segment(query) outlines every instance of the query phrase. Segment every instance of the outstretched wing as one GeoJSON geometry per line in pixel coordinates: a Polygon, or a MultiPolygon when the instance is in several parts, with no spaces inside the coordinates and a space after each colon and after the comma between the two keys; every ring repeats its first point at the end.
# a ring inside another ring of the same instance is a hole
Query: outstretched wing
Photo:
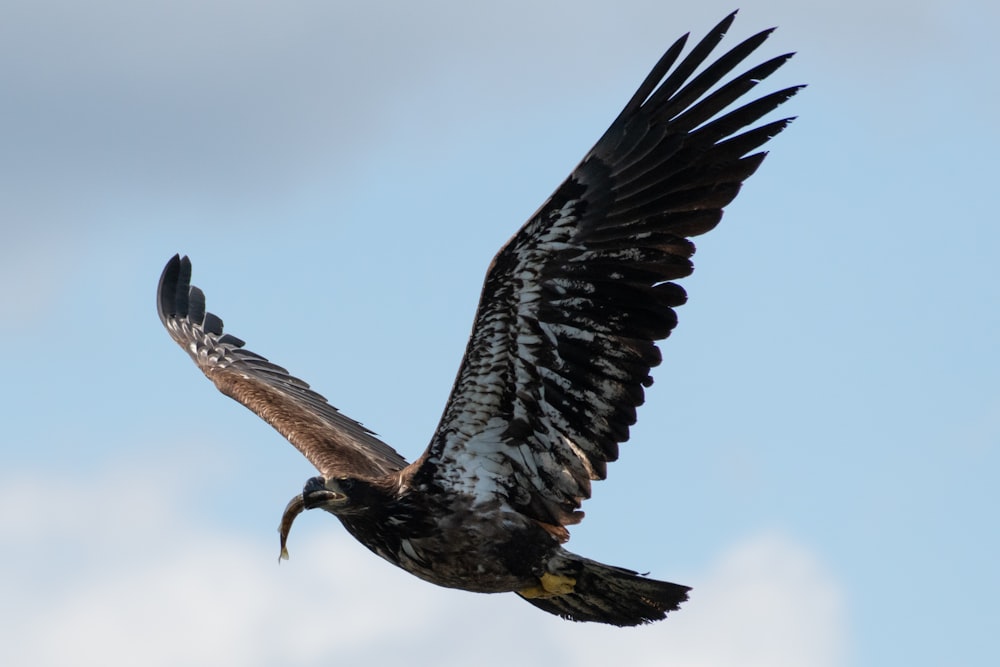
{"type": "Polygon", "coordinates": [[[712,230],[746,178],[758,168],[766,154],[756,150],[790,123],[790,117],[744,130],[796,93],[795,86],[759,98],[724,114],[720,113],[788,60],[791,54],[774,58],[718,85],[770,35],[770,29],[746,40],[695,75],[733,21],[735,13],[721,22],[675,66],[688,36],[681,38],[667,51],[608,130],[569,177],[494,258],[487,274],[471,338],[441,421],[421,461],[418,478],[438,486],[478,494],[502,494],[519,511],[547,525],[563,539],[569,535],[562,526],[580,521],[579,503],[590,495],[590,480],[605,478],[607,462],[615,460],[652,380],[648,372],[662,360],[655,342],[668,336],[676,323],[674,308],[687,300],[683,289],[671,281],[691,274],[694,245],[687,238],[712,230]]]}
{"type": "Polygon", "coordinates": [[[203,291],[190,284],[191,264],[188,258],[176,255],[168,261],[159,281],[157,302],[159,316],[170,335],[189,355],[221,392],[246,406],[281,433],[326,477],[381,475],[400,470],[407,465],[404,458],[360,424],[346,417],[300,379],[290,375],[285,369],[244,348],[244,341],[224,332],[222,319],[206,311],[203,291]]]}

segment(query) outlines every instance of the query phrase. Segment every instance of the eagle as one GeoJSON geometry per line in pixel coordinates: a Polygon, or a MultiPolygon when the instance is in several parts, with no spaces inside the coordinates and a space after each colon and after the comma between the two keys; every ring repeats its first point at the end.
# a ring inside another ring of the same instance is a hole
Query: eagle
{"type": "Polygon", "coordinates": [[[353,537],[380,557],[422,579],[441,586],[483,593],[513,592],[542,610],[569,620],[631,626],[660,620],[686,600],[690,589],[576,555],[563,547],[595,480],[605,479],[607,464],[617,459],[662,356],[656,343],[670,335],[687,292],[674,282],[692,273],[693,237],[715,228],[727,206],[766,157],[760,148],[795,118],[761,121],[803,86],[787,87],[729,108],[791,58],[789,52],[733,74],[774,30],[760,31],[708,63],[736,16],[734,11],[685,54],[686,34],[666,51],[607,130],[569,176],[500,250],[488,268],[468,345],[440,421],[425,452],[411,463],[359,422],[345,416],[300,378],[244,347],[244,341],[224,331],[222,319],[206,310],[204,293],[191,283],[191,261],[176,254],[167,263],[158,284],[158,315],[168,332],[220,391],[253,411],[294,445],[319,471],[287,505],[279,526],[282,558],[293,520],[304,510],[321,509],[333,514],[353,537]]]}

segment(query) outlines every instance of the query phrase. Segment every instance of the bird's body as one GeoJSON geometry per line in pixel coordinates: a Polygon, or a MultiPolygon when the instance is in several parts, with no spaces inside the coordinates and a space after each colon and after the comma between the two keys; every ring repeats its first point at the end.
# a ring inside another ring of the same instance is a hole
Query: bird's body
{"type": "MultiPolygon", "coordinates": [[[[542,572],[538,567],[559,550],[558,542],[547,537],[541,527],[493,497],[488,499],[458,494],[452,491],[424,486],[405,487],[395,494],[365,484],[358,512],[339,512],[338,516],[345,527],[356,539],[380,556],[419,577],[437,585],[486,593],[517,591],[534,586],[542,572]],[[475,519],[480,516],[489,516],[492,520],[484,523],[475,519]],[[393,531],[383,531],[380,526],[391,526],[393,531]]],[[[356,483],[350,496],[356,497],[358,488],[356,483]]]]}
{"type": "Polygon", "coordinates": [[[689,275],[694,247],[688,238],[713,228],[743,182],[762,163],[764,152],[752,152],[788,125],[788,118],[745,130],[794,94],[797,86],[774,92],[727,113],[720,113],[787,60],[788,54],[767,61],[722,84],[721,80],[765,40],[769,30],[748,39],[696,73],[733,20],[731,14],[678,63],[685,37],[668,50],[606,133],[564,183],[497,254],[488,271],[469,344],[440,423],[423,455],[411,464],[363,426],[341,414],[301,380],[244,347],[243,341],[223,332],[222,320],[205,310],[204,294],[190,284],[191,262],[177,255],[168,262],[159,283],[158,311],[168,331],[223,393],[241,402],[277,429],[320,470],[288,505],[280,525],[282,554],[293,520],[303,510],[321,508],[337,516],[348,531],[374,553],[421,578],[438,585],[486,593],[515,592],[543,610],[574,620],[632,625],[660,619],[686,599],[688,588],[582,558],[564,549],[569,526],[583,518],[579,507],[627,437],[661,354],[655,342],[668,336],[677,320],[673,309],[686,301],[684,290],[670,281],[689,275]]]}

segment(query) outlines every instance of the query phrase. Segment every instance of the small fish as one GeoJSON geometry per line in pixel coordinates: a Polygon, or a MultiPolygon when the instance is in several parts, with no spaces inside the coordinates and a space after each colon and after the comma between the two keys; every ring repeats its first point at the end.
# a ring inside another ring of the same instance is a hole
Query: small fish
{"type": "Polygon", "coordinates": [[[289,554],[286,545],[287,539],[293,523],[296,517],[305,510],[305,505],[303,495],[299,494],[291,499],[285,509],[279,526],[280,542],[280,549],[279,562],[282,560],[288,560],[289,554]]]}

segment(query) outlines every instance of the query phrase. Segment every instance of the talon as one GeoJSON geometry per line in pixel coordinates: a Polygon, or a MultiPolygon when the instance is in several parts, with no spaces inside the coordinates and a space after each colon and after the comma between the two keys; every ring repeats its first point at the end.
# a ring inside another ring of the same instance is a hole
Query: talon
{"type": "Polygon", "coordinates": [[[576,578],[549,573],[544,573],[539,579],[539,584],[518,591],[519,594],[526,598],[545,598],[568,594],[573,592],[576,582],[576,578]]]}
{"type": "Polygon", "coordinates": [[[551,595],[563,595],[573,592],[576,582],[576,578],[548,573],[544,573],[540,579],[542,588],[551,595]]]}
{"type": "Polygon", "coordinates": [[[531,599],[547,597],[543,588],[539,584],[534,586],[517,591],[523,598],[531,599]]]}

